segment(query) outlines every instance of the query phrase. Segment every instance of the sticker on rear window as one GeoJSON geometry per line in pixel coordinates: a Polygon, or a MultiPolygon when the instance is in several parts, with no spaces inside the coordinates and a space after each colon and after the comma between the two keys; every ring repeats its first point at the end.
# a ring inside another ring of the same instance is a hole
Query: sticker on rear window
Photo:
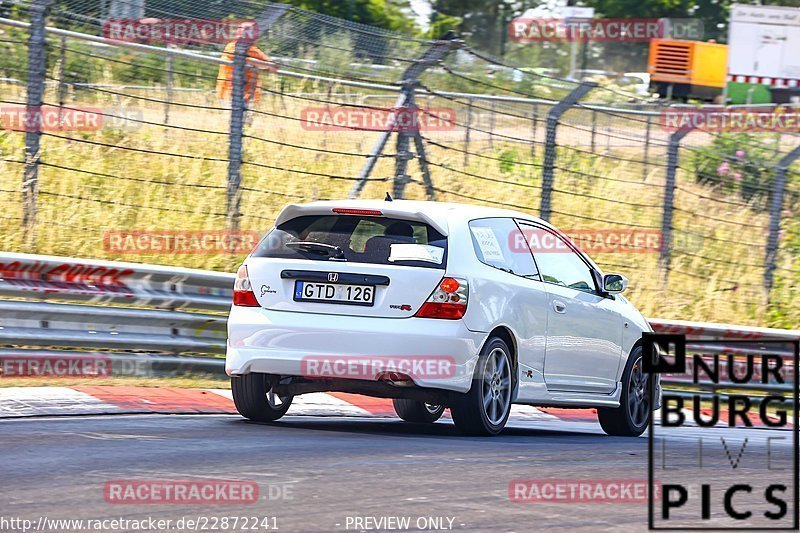
{"type": "Polygon", "coordinates": [[[500,262],[505,261],[500,244],[494,232],[491,228],[486,227],[470,226],[471,231],[476,241],[485,261],[500,262]]]}
{"type": "Polygon", "coordinates": [[[390,244],[390,255],[388,259],[389,262],[402,261],[418,261],[429,262],[437,264],[441,264],[444,256],[444,249],[440,247],[430,245],[412,244],[390,244]]]}

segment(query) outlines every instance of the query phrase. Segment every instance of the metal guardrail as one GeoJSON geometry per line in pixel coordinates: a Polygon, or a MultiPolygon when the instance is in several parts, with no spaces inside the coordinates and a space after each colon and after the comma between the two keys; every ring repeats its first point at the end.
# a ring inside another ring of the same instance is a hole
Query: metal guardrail
{"type": "MultiPolygon", "coordinates": [[[[175,267],[0,252],[0,345],[14,348],[0,348],[0,354],[33,354],[44,357],[81,357],[87,353],[104,354],[119,367],[160,368],[166,371],[195,370],[219,374],[224,372],[223,358],[215,357],[178,357],[183,354],[215,355],[224,353],[226,338],[226,314],[232,298],[233,274],[175,267]]],[[[800,331],[671,320],[649,319],[656,332],[686,334],[688,338],[718,341],[702,347],[708,353],[747,353],[748,344],[725,345],[728,340],[799,340],[800,331]]],[[[775,351],[785,357],[792,357],[791,350],[775,351]]]]}
{"type": "Polygon", "coordinates": [[[224,359],[206,356],[224,354],[226,338],[226,312],[230,305],[234,275],[230,274],[172,267],[9,253],[0,253],[0,345],[16,348],[0,350],[0,357],[7,359],[27,354],[36,358],[72,358],[103,357],[108,359],[113,371],[125,375],[169,375],[177,373],[224,373],[224,359]],[[201,354],[207,357],[188,356],[184,354],[201,354]]]}

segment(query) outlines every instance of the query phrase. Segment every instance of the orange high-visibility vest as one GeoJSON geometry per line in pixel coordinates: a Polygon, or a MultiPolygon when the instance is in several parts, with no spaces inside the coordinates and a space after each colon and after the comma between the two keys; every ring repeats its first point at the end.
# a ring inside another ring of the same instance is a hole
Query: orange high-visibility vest
{"type": "MultiPolygon", "coordinates": [[[[218,98],[227,100],[231,98],[233,77],[233,65],[221,64],[219,70],[216,89],[218,98]]],[[[259,74],[257,69],[245,69],[245,101],[252,101],[257,102],[260,96],[260,89],[258,86],[259,74]]],[[[247,50],[247,57],[263,61],[269,61],[269,58],[259,49],[254,44],[247,50]]],[[[226,45],[221,57],[227,61],[232,61],[235,53],[236,45],[237,41],[232,41],[226,45]]]]}

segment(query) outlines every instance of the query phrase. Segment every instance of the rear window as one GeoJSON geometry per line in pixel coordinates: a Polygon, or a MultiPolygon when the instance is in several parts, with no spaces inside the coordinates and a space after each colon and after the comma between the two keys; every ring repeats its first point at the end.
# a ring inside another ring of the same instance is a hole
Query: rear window
{"type": "Polygon", "coordinates": [[[393,218],[343,215],[311,215],[294,218],[280,225],[264,237],[252,255],[258,257],[339,261],[378,264],[389,264],[444,269],[446,264],[447,244],[446,237],[424,222],[404,220],[393,218]]]}

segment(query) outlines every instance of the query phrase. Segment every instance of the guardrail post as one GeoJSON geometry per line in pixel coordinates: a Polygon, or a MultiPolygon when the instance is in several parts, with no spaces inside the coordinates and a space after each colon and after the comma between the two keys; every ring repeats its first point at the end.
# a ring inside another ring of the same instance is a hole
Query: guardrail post
{"type": "Polygon", "coordinates": [[[46,45],[45,32],[46,18],[53,0],[34,0],[30,7],[30,21],[28,47],[28,77],[26,87],[25,163],[22,190],[22,222],[24,234],[25,246],[30,249],[34,246],[38,196],[38,174],[40,159],[41,121],[41,109],[44,95],[46,68],[46,45]]]}
{"type": "Polygon", "coordinates": [[[769,230],[765,256],[764,287],[768,296],[772,289],[774,281],[774,272],[776,268],[779,243],[780,224],[785,195],[787,172],[792,163],[800,157],[800,145],[779,160],[777,165],[775,175],[770,192],[770,215],[769,230]]]}
{"type": "Polygon", "coordinates": [[[686,125],[676,131],[670,136],[667,151],[667,164],[664,194],[664,204],[661,229],[662,237],[660,256],[660,261],[664,272],[663,279],[665,284],[667,280],[670,266],[671,252],[671,238],[674,203],[674,191],[676,184],[676,177],[678,165],[680,143],[685,136],[692,131],[693,127],[690,125],[686,125]]]}
{"type": "Polygon", "coordinates": [[[546,131],[545,150],[540,209],[540,218],[549,222],[552,209],[552,192],[556,154],[556,137],[558,122],[561,116],[589,92],[598,85],[593,82],[582,82],[576,87],[562,100],[551,108],[547,115],[546,122],[546,131]]]}
{"type": "Polygon", "coordinates": [[[244,39],[239,39],[236,44],[233,60],[233,72],[231,98],[231,108],[229,144],[229,158],[226,201],[227,227],[232,231],[237,231],[239,222],[241,197],[240,192],[242,156],[243,150],[243,133],[245,109],[245,83],[246,57],[251,43],[244,39]]]}
{"type": "MultiPolygon", "coordinates": [[[[419,77],[428,67],[433,66],[443,59],[453,48],[460,45],[461,41],[456,41],[454,32],[449,32],[443,38],[433,43],[420,58],[413,62],[404,72],[402,78],[402,89],[386,127],[377,140],[348,197],[357,198],[363,189],[369,176],[374,168],[393,130],[397,129],[398,133],[395,178],[393,189],[395,197],[402,198],[403,190],[409,179],[406,173],[408,158],[410,154],[408,148],[408,137],[401,139],[406,133],[397,128],[397,117],[399,113],[407,113],[409,106],[413,106],[413,98],[409,98],[409,92],[415,91],[419,81],[419,77]]],[[[409,116],[416,124],[418,118],[415,114],[409,116]]],[[[416,114],[416,107],[411,111],[416,114]]]]}

